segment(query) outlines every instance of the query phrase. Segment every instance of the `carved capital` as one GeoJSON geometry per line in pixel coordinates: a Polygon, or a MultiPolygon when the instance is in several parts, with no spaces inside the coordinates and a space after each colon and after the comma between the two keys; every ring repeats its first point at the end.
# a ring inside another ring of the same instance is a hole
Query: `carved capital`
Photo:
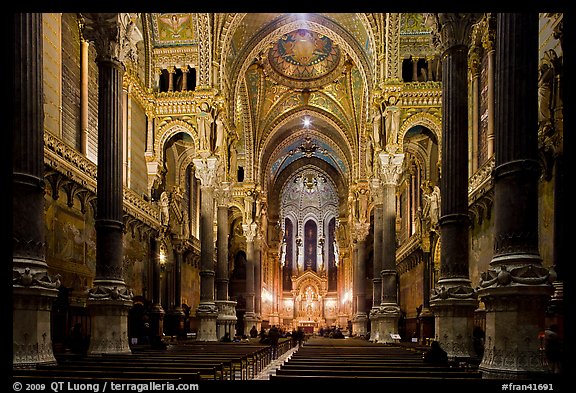
{"type": "Polygon", "coordinates": [[[374,204],[378,205],[383,204],[384,198],[383,188],[381,184],[381,180],[377,178],[372,178],[370,184],[371,193],[372,199],[374,204]]]}
{"type": "Polygon", "coordinates": [[[365,242],[369,233],[370,225],[368,222],[356,222],[355,225],[355,234],[356,240],[359,242],[365,242]]]}
{"type": "Polygon", "coordinates": [[[194,158],[193,160],[196,169],[195,172],[195,176],[201,181],[201,185],[207,187],[213,187],[214,183],[217,166],[217,157],[212,156],[208,157],[194,158]]]}
{"type": "Polygon", "coordinates": [[[217,204],[217,206],[222,207],[228,207],[229,204],[231,199],[231,195],[230,182],[222,182],[219,187],[215,189],[215,197],[217,204]]]}
{"type": "Polygon", "coordinates": [[[129,13],[82,13],[84,27],[83,32],[84,38],[93,42],[98,54],[97,61],[117,61],[123,63],[127,58],[137,63],[137,51],[136,44],[143,39],[142,33],[137,29],[136,20],[139,14],[129,13]]]}
{"type": "Polygon", "coordinates": [[[426,24],[431,28],[432,39],[433,43],[442,53],[456,46],[470,46],[471,31],[472,27],[478,20],[481,14],[475,13],[430,13],[425,15],[426,24]]]}
{"type": "Polygon", "coordinates": [[[404,158],[404,154],[390,154],[385,152],[381,152],[379,156],[381,161],[381,173],[382,183],[385,185],[397,185],[398,180],[402,170],[402,163],[404,158]]]}
{"type": "Polygon", "coordinates": [[[248,224],[243,224],[242,226],[244,235],[246,236],[247,242],[253,242],[258,233],[258,228],[257,224],[253,222],[254,223],[248,224]]]}

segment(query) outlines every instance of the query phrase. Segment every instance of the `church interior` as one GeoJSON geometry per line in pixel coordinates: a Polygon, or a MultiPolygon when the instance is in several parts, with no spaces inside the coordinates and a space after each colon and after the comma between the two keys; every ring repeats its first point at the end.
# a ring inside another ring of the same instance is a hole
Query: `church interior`
{"type": "Polygon", "coordinates": [[[12,187],[13,370],[36,369],[59,363],[60,357],[72,351],[94,356],[130,353],[144,343],[160,346],[250,339],[250,331],[304,332],[310,339],[334,330],[369,347],[411,346],[426,348],[436,340],[451,359],[472,361],[483,379],[519,379],[558,372],[557,362],[544,356],[544,335],[549,329],[564,340],[565,223],[564,204],[563,13],[305,13],[25,13],[14,15],[12,187]]]}

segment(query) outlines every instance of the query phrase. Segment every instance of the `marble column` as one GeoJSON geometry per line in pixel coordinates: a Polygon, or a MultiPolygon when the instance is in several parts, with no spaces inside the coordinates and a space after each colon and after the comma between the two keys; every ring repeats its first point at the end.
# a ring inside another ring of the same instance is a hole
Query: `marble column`
{"type": "Polygon", "coordinates": [[[494,86],[495,52],[495,25],[495,19],[494,14],[490,14],[487,18],[487,33],[482,38],[482,45],[487,54],[487,124],[487,157],[489,158],[493,156],[494,152],[494,121],[495,123],[494,114],[494,86]]]}
{"type": "Polygon", "coordinates": [[[468,169],[469,177],[478,170],[479,163],[478,159],[479,153],[479,140],[480,118],[480,70],[481,66],[480,51],[477,46],[474,46],[469,50],[468,65],[471,75],[471,113],[472,117],[471,122],[471,147],[469,151],[471,155],[468,169]]]}
{"type": "Polygon", "coordinates": [[[400,308],[398,304],[398,287],[396,265],[396,190],[399,177],[401,173],[404,154],[394,154],[381,152],[379,156],[381,163],[381,181],[383,197],[382,210],[382,268],[380,274],[382,281],[382,290],[381,301],[378,313],[378,317],[380,321],[379,343],[390,343],[395,341],[390,334],[398,334],[398,323],[400,316],[400,308]]]}
{"type": "Polygon", "coordinates": [[[128,312],[132,304],[132,290],[127,287],[124,280],[123,263],[123,195],[122,138],[122,91],[124,67],[122,62],[135,51],[132,32],[136,28],[129,14],[83,14],[85,20],[84,37],[93,43],[97,53],[96,61],[98,66],[98,161],[97,186],[97,208],[95,221],[96,237],[96,275],[88,295],[88,306],[91,316],[91,336],[88,355],[100,355],[106,353],[130,353],[128,338],[128,312]]]}
{"type": "Polygon", "coordinates": [[[214,233],[213,229],[214,217],[214,187],[217,165],[217,158],[213,156],[209,156],[209,153],[204,153],[200,157],[193,160],[196,169],[195,174],[201,183],[200,188],[200,231],[201,251],[200,262],[201,266],[200,275],[200,302],[196,312],[199,321],[199,325],[197,339],[201,341],[218,341],[216,328],[218,311],[215,303],[214,292],[215,284],[214,280],[215,276],[214,265],[214,233]]]}
{"type": "Polygon", "coordinates": [[[42,13],[15,13],[13,17],[13,68],[13,74],[11,80],[13,85],[12,162],[13,166],[12,189],[12,259],[13,347],[12,360],[14,368],[33,368],[37,365],[56,364],[52,348],[50,319],[52,303],[57,296],[60,282],[58,277],[51,277],[48,273],[45,258],[44,199],[44,153],[43,132],[44,126],[42,48],[42,13]]]}
{"type": "Polygon", "coordinates": [[[260,328],[262,317],[261,313],[262,289],[261,262],[263,237],[260,228],[259,228],[256,236],[254,240],[254,311],[258,320],[258,328],[260,328]]]}
{"type": "Polygon", "coordinates": [[[228,248],[229,235],[228,206],[230,202],[231,195],[229,182],[222,182],[220,186],[216,191],[217,215],[217,266],[215,282],[216,284],[216,305],[218,310],[217,325],[217,337],[221,338],[228,332],[232,338],[235,335],[234,326],[237,320],[235,307],[237,302],[229,300],[228,285],[229,285],[228,248]]]}
{"type": "Polygon", "coordinates": [[[544,330],[545,312],[547,304],[553,291],[551,283],[555,278],[542,264],[538,246],[538,181],[540,174],[540,166],[538,161],[537,108],[537,95],[538,13],[503,13],[496,16],[497,31],[495,83],[496,104],[495,113],[494,231],[494,253],[488,270],[482,274],[478,294],[486,306],[486,332],[484,356],[479,367],[485,379],[522,379],[545,373],[548,367],[539,350],[540,344],[538,334],[544,330]]]}
{"type": "Polygon", "coordinates": [[[151,344],[159,344],[162,339],[164,331],[163,326],[163,322],[165,313],[161,303],[161,272],[159,239],[155,237],[150,237],[150,253],[151,257],[150,262],[152,265],[152,292],[151,323],[151,344]]]}
{"type": "Polygon", "coordinates": [[[353,328],[353,334],[356,336],[365,336],[367,333],[367,329],[368,317],[366,311],[366,296],[365,292],[366,282],[366,240],[369,233],[369,223],[364,221],[355,222],[356,254],[354,262],[354,277],[355,289],[354,293],[355,305],[355,312],[352,320],[353,328]]]}
{"type": "Polygon", "coordinates": [[[168,92],[173,92],[174,90],[174,79],[175,71],[176,71],[174,66],[170,66],[167,68],[168,74],[168,92]]]}
{"type": "Polygon", "coordinates": [[[382,247],[383,237],[383,192],[380,180],[379,178],[373,178],[370,183],[374,205],[373,218],[374,222],[373,226],[374,230],[373,237],[373,301],[369,316],[371,323],[371,330],[370,341],[378,342],[380,331],[380,320],[379,315],[382,293],[382,278],[380,274],[382,269],[383,257],[382,247]]]}
{"type": "Polygon", "coordinates": [[[173,245],[174,258],[173,275],[174,280],[173,297],[173,303],[169,313],[177,337],[184,338],[185,334],[184,321],[185,323],[185,314],[182,308],[181,292],[181,278],[182,272],[183,256],[185,249],[185,245],[181,239],[173,239],[172,243],[173,245]]]}
{"type": "Polygon", "coordinates": [[[182,76],[182,84],[181,91],[187,91],[188,79],[187,81],[189,71],[189,67],[187,66],[183,66],[182,68],[181,66],[182,76]]]}
{"type": "Polygon", "coordinates": [[[451,359],[467,359],[475,356],[472,337],[474,311],[479,305],[469,277],[469,233],[470,221],[468,213],[468,128],[467,61],[471,29],[477,18],[476,14],[433,14],[436,22],[435,36],[439,39],[439,44],[442,55],[442,72],[443,76],[442,93],[443,114],[442,129],[442,161],[440,185],[441,198],[439,223],[441,236],[440,277],[431,294],[431,308],[435,316],[435,338],[451,359]]]}
{"type": "Polygon", "coordinates": [[[244,234],[246,237],[246,285],[245,289],[246,293],[245,297],[246,299],[246,311],[244,317],[245,333],[249,332],[253,325],[257,325],[258,320],[255,311],[255,304],[254,300],[255,292],[255,283],[254,266],[255,262],[254,241],[257,234],[257,224],[253,222],[251,223],[242,225],[244,234]]]}

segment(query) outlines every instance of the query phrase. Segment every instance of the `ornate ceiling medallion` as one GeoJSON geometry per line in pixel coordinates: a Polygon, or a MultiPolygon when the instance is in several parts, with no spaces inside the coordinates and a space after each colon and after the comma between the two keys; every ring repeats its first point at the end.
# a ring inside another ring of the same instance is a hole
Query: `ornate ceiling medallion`
{"type": "Polygon", "coordinates": [[[300,85],[297,87],[305,87],[313,85],[317,85],[321,79],[323,84],[327,82],[323,79],[331,74],[337,69],[341,62],[341,53],[339,47],[327,36],[305,29],[299,29],[284,35],[277,40],[269,51],[268,57],[269,63],[276,76],[284,79],[284,83],[291,85],[300,85]],[[316,82],[307,84],[306,82],[316,82]]]}

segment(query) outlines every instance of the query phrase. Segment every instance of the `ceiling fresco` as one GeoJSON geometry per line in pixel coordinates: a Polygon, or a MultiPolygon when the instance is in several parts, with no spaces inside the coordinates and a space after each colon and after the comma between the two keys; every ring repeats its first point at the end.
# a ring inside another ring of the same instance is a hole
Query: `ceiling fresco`
{"type": "Polygon", "coordinates": [[[340,50],[330,38],[309,30],[304,29],[300,29],[289,33],[279,39],[270,50],[268,58],[274,70],[287,77],[297,79],[314,79],[322,76],[334,70],[338,64],[340,56],[340,50]]]}

